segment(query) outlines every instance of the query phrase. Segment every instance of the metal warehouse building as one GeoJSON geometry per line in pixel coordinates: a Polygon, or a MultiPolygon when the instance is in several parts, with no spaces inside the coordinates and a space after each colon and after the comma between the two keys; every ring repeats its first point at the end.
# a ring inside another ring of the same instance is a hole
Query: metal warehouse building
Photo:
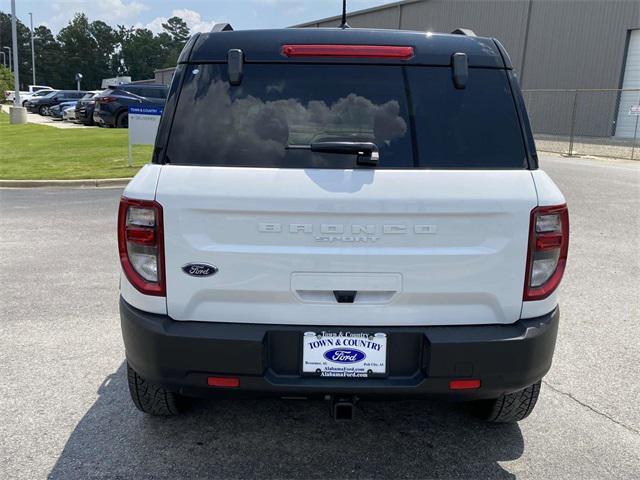
{"type": "MultiPolygon", "coordinates": [[[[640,89],[640,0],[405,0],[377,7],[350,13],[347,21],[351,27],[389,28],[448,33],[457,28],[470,28],[479,35],[497,38],[505,45],[519,74],[535,132],[567,136],[573,127],[577,135],[603,137],[633,137],[637,116],[630,115],[632,105],[640,104],[640,91],[622,91],[618,89],[640,89]]],[[[303,24],[297,27],[334,27],[340,25],[340,15],[303,24]]]]}

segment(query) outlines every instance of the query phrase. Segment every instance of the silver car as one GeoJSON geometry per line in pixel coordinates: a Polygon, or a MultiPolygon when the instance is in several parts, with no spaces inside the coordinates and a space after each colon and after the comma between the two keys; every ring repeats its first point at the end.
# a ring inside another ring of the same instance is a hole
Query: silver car
{"type": "Polygon", "coordinates": [[[74,106],[70,106],[65,108],[63,111],[63,119],[64,121],[68,121],[75,122],[76,120],[76,115],[75,104],[74,106]]]}

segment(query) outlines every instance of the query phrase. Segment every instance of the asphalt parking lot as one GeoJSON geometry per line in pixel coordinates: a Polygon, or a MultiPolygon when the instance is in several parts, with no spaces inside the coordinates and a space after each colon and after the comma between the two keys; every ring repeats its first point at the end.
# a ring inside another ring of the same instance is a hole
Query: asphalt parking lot
{"type": "Polygon", "coordinates": [[[0,478],[193,478],[197,477],[246,478],[513,478],[637,478],[640,470],[640,383],[638,379],[640,322],[640,163],[545,157],[541,164],[565,193],[570,207],[572,234],[568,268],[562,288],[561,326],[554,364],[543,385],[540,401],[532,416],[518,425],[484,425],[457,405],[429,401],[361,402],[353,423],[334,423],[324,402],[233,400],[199,401],[188,415],[170,419],[147,418],[130,403],[126,384],[117,307],[118,267],[115,231],[116,206],[122,189],[3,189],[0,198],[0,478]]]}

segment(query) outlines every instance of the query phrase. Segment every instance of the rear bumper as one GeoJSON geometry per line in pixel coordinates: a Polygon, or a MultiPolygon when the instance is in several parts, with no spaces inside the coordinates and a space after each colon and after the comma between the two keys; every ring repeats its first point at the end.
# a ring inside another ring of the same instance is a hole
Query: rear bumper
{"type": "Polygon", "coordinates": [[[109,110],[107,110],[100,108],[102,109],[94,109],[92,115],[94,123],[99,124],[97,125],[115,126],[116,113],[109,110]]]}
{"type": "Polygon", "coordinates": [[[84,108],[80,109],[76,109],[76,113],[75,116],[77,121],[86,124],[92,124],[93,122],[93,112],[92,108],[91,110],[87,108],[84,108]]]}
{"type": "Polygon", "coordinates": [[[99,125],[111,125],[113,121],[113,117],[110,113],[99,111],[94,110],[94,111],[92,115],[93,122],[99,125]]]}
{"type": "MultiPolygon", "coordinates": [[[[302,333],[315,330],[312,326],[296,326],[222,323],[178,322],[167,316],[147,313],[134,308],[120,298],[120,311],[127,361],[142,376],[173,391],[192,396],[203,396],[221,390],[207,386],[207,376],[231,376],[240,378],[240,387],[228,390],[281,395],[314,395],[337,394],[366,396],[441,396],[462,400],[495,398],[504,393],[519,390],[540,380],[550,368],[555,345],[559,320],[559,309],[539,318],[522,320],[510,325],[430,327],[347,328],[351,332],[384,332],[388,334],[388,377],[372,379],[309,378],[300,376],[302,333]],[[450,391],[449,380],[465,378],[481,379],[481,388],[473,390],[450,391]]],[[[345,327],[323,327],[317,330],[345,330],[345,327]]]]}

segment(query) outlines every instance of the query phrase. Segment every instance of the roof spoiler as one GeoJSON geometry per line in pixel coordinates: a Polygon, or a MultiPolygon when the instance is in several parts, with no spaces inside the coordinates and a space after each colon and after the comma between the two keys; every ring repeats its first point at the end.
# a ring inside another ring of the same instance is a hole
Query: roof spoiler
{"type": "Polygon", "coordinates": [[[464,28],[457,28],[450,33],[452,34],[468,36],[472,36],[475,37],[476,35],[474,31],[470,29],[464,28]]]}
{"type": "Polygon", "coordinates": [[[232,31],[234,30],[230,23],[226,23],[216,23],[211,30],[211,32],[217,32],[232,31]]]}

